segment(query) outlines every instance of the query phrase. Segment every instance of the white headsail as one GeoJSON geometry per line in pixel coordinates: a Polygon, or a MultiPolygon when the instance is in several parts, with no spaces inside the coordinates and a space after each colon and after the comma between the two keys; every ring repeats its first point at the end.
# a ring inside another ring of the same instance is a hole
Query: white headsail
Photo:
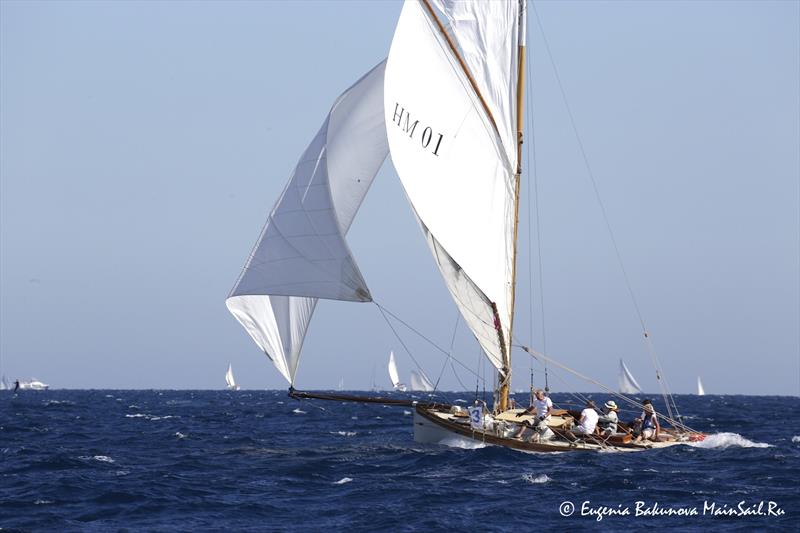
{"type": "Polygon", "coordinates": [[[411,390],[416,391],[432,392],[434,390],[434,386],[429,379],[422,371],[411,370],[410,380],[411,390]]]}
{"type": "Polygon", "coordinates": [[[433,6],[427,0],[405,2],[398,22],[386,68],[384,98],[387,131],[392,160],[438,266],[461,313],[493,365],[501,370],[509,353],[512,316],[516,188],[514,175],[516,168],[515,100],[512,96],[517,76],[518,2],[462,2],[436,0],[433,6]],[[456,52],[443,33],[441,25],[451,22],[456,52]],[[463,53],[464,65],[458,60],[463,53]]]}
{"type": "Polygon", "coordinates": [[[371,301],[370,293],[345,240],[345,235],[388,151],[383,113],[383,96],[384,61],[365,75],[338,98],[318,133],[300,159],[290,180],[271,213],[259,239],[225,304],[290,384],[293,384],[303,341],[318,298],[360,302],[371,301]]]}
{"type": "Polygon", "coordinates": [[[701,396],[705,395],[705,393],[703,385],[700,377],[698,375],[697,382],[697,396],[701,396]]]}
{"type": "Polygon", "coordinates": [[[623,360],[620,358],[619,381],[619,391],[623,394],[636,394],[642,392],[641,388],[626,366],[623,360]]]}
{"type": "Polygon", "coordinates": [[[393,351],[391,350],[388,363],[388,371],[391,382],[394,389],[400,391],[406,391],[406,386],[400,382],[399,375],[393,351]]]}

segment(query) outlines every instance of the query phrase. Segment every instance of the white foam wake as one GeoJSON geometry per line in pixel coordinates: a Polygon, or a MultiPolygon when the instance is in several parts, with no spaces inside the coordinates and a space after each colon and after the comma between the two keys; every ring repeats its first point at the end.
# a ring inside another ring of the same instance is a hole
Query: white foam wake
{"type": "Polygon", "coordinates": [[[703,441],[690,443],[691,446],[702,448],[724,449],[732,447],[753,448],[763,448],[772,447],[772,445],[765,443],[751,441],[736,433],[724,432],[715,434],[708,435],[703,441]]]}
{"type": "Polygon", "coordinates": [[[485,448],[488,444],[470,439],[463,438],[456,436],[451,436],[439,441],[439,445],[440,444],[450,447],[464,449],[478,449],[485,448]]]}
{"type": "Polygon", "coordinates": [[[535,476],[529,473],[522,476],[523,480],[529,483],[534,484],[543,484],[551,481],[551,478],[545,474],[540,474],[535,476]]]}

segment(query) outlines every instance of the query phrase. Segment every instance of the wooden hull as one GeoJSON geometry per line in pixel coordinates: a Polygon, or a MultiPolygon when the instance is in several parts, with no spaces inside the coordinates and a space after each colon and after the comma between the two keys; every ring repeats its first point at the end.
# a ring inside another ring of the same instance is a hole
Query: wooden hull
{"type": "Polygon", "coordinates": [[[434,444],[438,443],[466,447],[485,445],[497,445],[528,452],[552,452],[595,451],[614,452],[641,451],[649,449],[666,447],[683,443],[684,441],[675,440],[637,444],[630,442],[570,442],[565,439],[558,438],[542,442],[530,442],[517,438],[501,435],[490,429],[484,430],[471,428],[467,419],[451,415],[445,406],[417,405],[414,414],[414,437],[417,442],[434,444]]]}

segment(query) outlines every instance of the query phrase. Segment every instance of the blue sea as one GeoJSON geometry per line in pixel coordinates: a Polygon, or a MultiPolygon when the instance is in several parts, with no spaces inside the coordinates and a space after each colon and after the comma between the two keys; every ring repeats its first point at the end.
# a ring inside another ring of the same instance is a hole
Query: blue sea
{"type": "MultiPolygon", "coordinates": [[[[654,527],[675,527],[685,530],[798,530],[800,507],[800,399],[792,397],[712,396],[676,396],[688,425],[713,435],[701,443],[638,453],[578,453],[534,454],[455,441],[449,446],[419,444],[413,441],[411,408],[287,398],[286,391],[53,391],[0,392],[0,527],[4,530],[39,531],[187,531],[208,530],[257,531],[526,531],[569,528],[630,531],[654,527]]],[[[442,393],[437,398],[450,402],[474,400],[474,393],[442,393]]],[[[571,395],[553,394],[557,406],[570,404],[571,395]]],[[[632,412],[622,412],[622,420],[634,417],[632,412]]]]}

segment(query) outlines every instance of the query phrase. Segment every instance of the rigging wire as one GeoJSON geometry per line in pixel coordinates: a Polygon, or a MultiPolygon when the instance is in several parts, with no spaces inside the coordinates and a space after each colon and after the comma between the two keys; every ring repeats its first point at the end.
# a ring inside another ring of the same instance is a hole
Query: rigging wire
{"type": "MultiPolygon", "coordinates": [[[[542,259],[541,232],[536,145],[532,73],[534,54],[528,54],[526,58],[530,66],[526,70],[527,82],[529,89],[526,96],[529,111],[527,117],[531,141],[526,148],[526,152],[529,163],[528,167],[532,172],[532,191],[530,190],[527,204],[528,240],[529,299],[530,327],[531,345],[533,345],[534,327],[533,296],[533,279],[532,256],[533,248],[531,243],[533,228],[531,221],[531,198],[534,203],[536,239],[537,245],[538,275],[540,310],[540,321],[542,341],[542,350],[547,352],[545,322],[544,301],[543,266],[542,259]]],[[[549,392],[548,369],[546,362],[544,368],[545,392],[549,392]]],[[[531,389],[533,389],[533,368],[531,363],[531,389]]],[[[529,178],[529,188],[531,183],[529,178]]]]}
{"type": "Polygon", "coordinates": [[[450,354],[429,338],[423,334],[376,301],[372,301],[378,308],[386,322],[398,340],[414,362],[418,369],[422,370],[422,367],[413,355],[392,324],[387,315],[392,317],[432,346],[458,364],[463,368],[480,379],[479,374],[474,371],[455,357],[450,354]]]}
{"type": "Polygon", "coordinates": [[[662,390],[662,395],[671,417],[673,409],[676,416],[680,417],[673,397],[663,379],[663,371],[660,361],[650,340],[648,331],[640,308],[636,298],[619,249],[605,206],[603,202],[581,138],[579,134],[572,110],[569,104],[563,84],[542,25],[541,19],[534,3],[531,3],[537,22],[562,98],[586,169],[608,233],[631,300],[645,337],[656,371],[657,379],[662,390]]]}
{"type": "MultiPolygon", "coordinates": [[[[609,394],[630,405],[643,408],[643,405],[635,400],[610,388],[598,381],[588,377],[549,357],[528,347],[518,344],[513,345],[521,349],[537,360],[547,360],[553,365],[573,374],[579,378],[602,388],[609,394]]],[[[680,419],[676,419],[671,416],[662,414],[660,415],[672,424],[676,428],[692,432],[698,432],[683,423],[680,419]]]]}
{"type": "Polygon", "coordinates": [[[456,317],[456,321],[454,327],[449,351],[448,356],[445,360],[443,364],[434,386],[434,392],[438,387],[439,383],[442,377],[448,362],[450,362],[452,355],[455,340],[460,318],[460,314],[457,310],[456,317]]]}

